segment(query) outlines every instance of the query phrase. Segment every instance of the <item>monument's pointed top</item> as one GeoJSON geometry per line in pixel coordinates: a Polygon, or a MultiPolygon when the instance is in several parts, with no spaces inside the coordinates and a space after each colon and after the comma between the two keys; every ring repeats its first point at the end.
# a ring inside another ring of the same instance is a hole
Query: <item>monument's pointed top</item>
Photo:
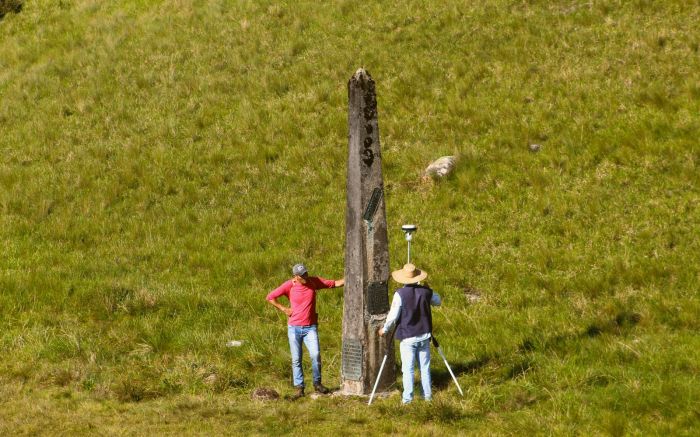
{"type": "Polygon", "coordinates": [[[352,80],[357,81],[361,81],[372,80],[371,75],[363,68],[365,67],[360,67],[355,73],[352,78],[352,80]]]}

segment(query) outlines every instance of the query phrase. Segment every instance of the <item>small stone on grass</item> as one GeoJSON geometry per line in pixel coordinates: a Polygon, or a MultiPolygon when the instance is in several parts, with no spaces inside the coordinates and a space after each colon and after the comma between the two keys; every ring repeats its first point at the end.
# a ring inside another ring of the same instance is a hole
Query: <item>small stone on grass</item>
{"type": "Polygon", "coordinates": [[[444,156],[434,161],[426,168],[425,172],[425,176],[428,176],[432,178],[442,178],[449,175],[454,169],[456,162],[456,156],[444,156]]]}
{"type": "Polygon", "coordinates": [[[273,389],[263,387],[255,389],[252,393],[250,397],[254,400],[266,401],[273,400],[278,400],[280,397],[279,393],[273,389]]]}

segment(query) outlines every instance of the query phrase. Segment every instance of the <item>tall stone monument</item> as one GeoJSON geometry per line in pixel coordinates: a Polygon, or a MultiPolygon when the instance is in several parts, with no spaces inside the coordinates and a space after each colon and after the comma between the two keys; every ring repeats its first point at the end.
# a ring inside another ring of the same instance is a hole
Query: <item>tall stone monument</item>
{"type": "Polygon", "coordinates": [[[388,243],[378,122],[375,82],[364,69],[359,69],[348,82],[349,108],[348,116],[349,132],[349,150],[347,170],[347,196],[344,305],[342,351],[342,392],[351,395],[369,394],[377,377],[384,354],[389,354],[376,392],[383,392],[396,381],[393,342],[386,337],[379,337],[377,331],[384,324],[389,307],[388,287],[389,271],[388,243]]]}

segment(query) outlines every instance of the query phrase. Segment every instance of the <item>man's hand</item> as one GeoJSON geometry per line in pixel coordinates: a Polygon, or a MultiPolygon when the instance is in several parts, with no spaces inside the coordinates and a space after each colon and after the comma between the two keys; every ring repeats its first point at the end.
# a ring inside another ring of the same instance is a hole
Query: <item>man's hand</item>
{"type": "Polygon", "coordinates": [[[292,309],[284,306],[278,302],[277,298],[275,298],[267,301],[278,309],[283,312],[289,317],[292,315],[292,309]]]}
{"type": "Polygon", "coordinates": [[[379,336],[382,337],[386,334],[385,333],[383,329],[384,328],[379,328],[378,333],[379,336]]]}

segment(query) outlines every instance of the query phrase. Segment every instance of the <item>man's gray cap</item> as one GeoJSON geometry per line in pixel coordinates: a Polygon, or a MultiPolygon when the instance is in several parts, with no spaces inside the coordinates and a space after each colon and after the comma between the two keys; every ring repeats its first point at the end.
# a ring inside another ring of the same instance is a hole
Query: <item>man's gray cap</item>
{"type": "Polygon", "coordinates": [[[307,271],[306,267],[302,264],[298,264],[294,265],[292,271],[294,276],[295,275],[302,276],[307,273],[307,271]]]}

